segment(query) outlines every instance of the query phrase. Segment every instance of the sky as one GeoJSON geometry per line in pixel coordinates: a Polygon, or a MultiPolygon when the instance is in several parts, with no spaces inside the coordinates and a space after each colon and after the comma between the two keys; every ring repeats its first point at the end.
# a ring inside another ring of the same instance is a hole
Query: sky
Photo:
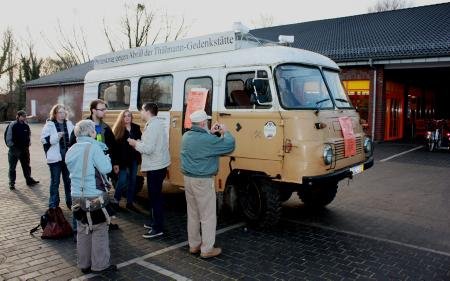
{"type": "MultiPolygon", "coordinates": [[[[38,54],[43,57],[55,55],[46,41],[55,43],[58,37],[57,27],[59,21],[64,32],[69,34],[74,26],[83,28],[86,35],[87,44],[91,57],[109,52],[108,46],[103,31],[103,20],[116,31],[125,10],[125,3],[134,6],[139,2],[150,3],[152,9],[160,15],[167,13],[171,18],[180,19],[183,15],[189,27],[186,37],[191,37],[231,30],[233,22],[239,21],[250,28],[254,28],[253,22],[263,15],[272,16],[274,25],[287,24],[368,13],[368,7],[373,6],[376,0],[316,0],[312,1],[292,0],[228,0],[224,1],[210,0],[155,0],[151,1],[143,0],[139,1],[135,0],[126,1],[122,0],[46,0],[33,1],[19,0],[8,1],[2,0],[0,4],[0,34],[8,27],[12,29],[16,38],[23,44],[31,39],[38,54]]],[[[414,6],[419,6],[447,2],[449,1],[413,0],[414,6]]]]}

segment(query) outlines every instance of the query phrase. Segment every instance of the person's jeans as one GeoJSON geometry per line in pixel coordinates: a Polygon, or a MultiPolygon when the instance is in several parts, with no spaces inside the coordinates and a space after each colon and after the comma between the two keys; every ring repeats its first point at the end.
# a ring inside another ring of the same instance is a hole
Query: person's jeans
{"type": "Polygon", "coordinates": [[[135,196],[137,171],[138,165],[137,161],[133,161],[129,167],[124,169],[120,169],[115,189],[114,198],[118,201],[120,201],[124,188],[127,187],[127,204],[133,204],[135,196]]]}
{"type": "Polygon", "coordinates": [[[25,177],[26,181],[27,184],[31,182],[31,173],[29,147],[22,148],[18,148],[13,146],[9,148],[8,156],[9,166],[9,183],[11,184],[15,184],[16,178],[16,170],[17,162],[20,161],[24,177],[25,177]]]}
{"type": "Polygon", "coordinates": [[[66,203],[69,207],[72,205],[71,194],[71,183],[69,175],[70,174],[64,161],[60,161],[55,163],[49,163],[48,166],[49,166],[51,179],[50,186],[49,208],[54,208],[59,206],[60,201],[59,190],[60,178],[62,173],[62,175],[65,191],[66,203]]]}
{"type": "Polygon", "coordinates": [[[147,171],[147,184],[150,201],[150,208],[152,219],[152,223],[151,225],[153,230],[160,233],[163,229],[164,218],[163,213],[163,206],[162,185],[167,173],[167,167],[162,169],[150,171],[147,171]]]}

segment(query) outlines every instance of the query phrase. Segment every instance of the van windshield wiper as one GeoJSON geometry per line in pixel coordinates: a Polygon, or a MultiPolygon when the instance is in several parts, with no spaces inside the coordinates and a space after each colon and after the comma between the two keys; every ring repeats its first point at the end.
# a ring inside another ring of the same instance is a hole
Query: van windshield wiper
{"type": "Polygon", "coordinates": [[[341,98],[335,98],[335,100],[341,102],[348,103],[350,102],[346,100],[341,98]]]}
{"type": "Polygon", "coordinates": [[[330,98],[326,98],[321,100],[320,100],[316,102],[316,109],[315,113],[317,114],[320,110],[320,104],[329,100],[330,100],[330,98]]]}

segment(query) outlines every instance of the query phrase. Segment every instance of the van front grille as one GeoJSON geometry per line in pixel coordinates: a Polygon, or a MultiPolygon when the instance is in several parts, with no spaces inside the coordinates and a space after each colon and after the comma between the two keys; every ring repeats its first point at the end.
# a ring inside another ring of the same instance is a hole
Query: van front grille
{"type": "MultiPolygon", "coordinates": [[[[336,161],[338,161],[345,158],[344,156],[345,154],[344,150],[345,150],[344,140],[342,140],[334,143],[335,149],[336,161]]],[[[363,152],[363,148],[362,144],[361,137],[356,137],[356,155],[362,154],[363,152]]]]}

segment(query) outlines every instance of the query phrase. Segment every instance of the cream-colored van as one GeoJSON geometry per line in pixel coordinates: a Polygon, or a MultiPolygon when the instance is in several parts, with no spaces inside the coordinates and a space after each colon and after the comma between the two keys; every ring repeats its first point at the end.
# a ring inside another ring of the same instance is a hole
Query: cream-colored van
{"type": "Polygon", "coordinates": [[[130,108],[135,114],[135,120],[141,123],[138,112],[144,102],[157,102],[160,109],[159,117],[165,121],[170,142],[171,164],[166,180],[175,186],[183,186],[183,177],[180,171],[180,146],[186,117],[187,97],[192,89],[207,89],[205,111],[212,116],[212,122],[224,123],[236,139],[236,149],[232,154],[221,158],[219,171],[215,181],[219,210],[241,211],[249,221],[261,226],[276,225],[280,215],[280,204],[296,192],[305,205],[312,207],[322,207],[332,202],[336,194],[339,181],[364,171],[373,165],[371,140],[364,135],[358,115],[345,92],[339,78],[339,68],[332,60],[317,53],[279,45],[263,43],[248,35],[232,32],[228,32],[117,52],[95,57],[95,69],[86,74],[83,104],[83,115],[89,115],[89,101],[99,98],[104,99],[108,104],[107,122],[112,124],[121,110],[130,108]]]}

